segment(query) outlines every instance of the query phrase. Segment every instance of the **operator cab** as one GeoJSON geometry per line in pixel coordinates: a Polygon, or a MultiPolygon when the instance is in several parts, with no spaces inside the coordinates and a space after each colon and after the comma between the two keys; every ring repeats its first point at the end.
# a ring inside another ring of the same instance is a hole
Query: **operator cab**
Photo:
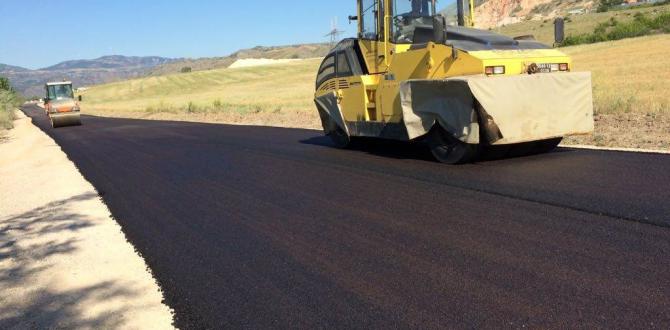
{"type": "Polygon", "coordinates": [[[71,82],[61,82],[59,83],[50,83],[46,84],[46,101],[53,101],[70,100],[74,100],[74,94],[71,82]]]}
{"type": "Polygon", "coordinates": [[[423,43],[434,38],[435,32],[435,24],[443,24],[447,26],[470,26],[472,21],[469,6],[465,6],[462,0],[393,0],[391,9],[392,15],[391,30],[392,42],[396,44],[406,44],[423,43]]]}

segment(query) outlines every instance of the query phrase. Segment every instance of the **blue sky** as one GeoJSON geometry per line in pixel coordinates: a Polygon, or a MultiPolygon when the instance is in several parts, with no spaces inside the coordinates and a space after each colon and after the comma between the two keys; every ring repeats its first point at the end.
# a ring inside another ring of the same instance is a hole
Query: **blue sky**
{"type": "Polygon", "coordinates": [[[327,41],[323,36],[329,31],[332,19],[338,16],[338,27],[346,32],[344,36],[353,36],[355,32],[355,21],[349,26],[346,17],[355,13],[355,0],[336,1],[304,0],[271,1],[267,0],[178,0],[174,1],[162,0],[0,0],[0,63],[20,66],[33,69],[49,66],[65,60],[76,59],[90,59],[105,55],[192,57],[224,56],[242,48],[247,48],[260,45],[267,46],[327,41]]]}

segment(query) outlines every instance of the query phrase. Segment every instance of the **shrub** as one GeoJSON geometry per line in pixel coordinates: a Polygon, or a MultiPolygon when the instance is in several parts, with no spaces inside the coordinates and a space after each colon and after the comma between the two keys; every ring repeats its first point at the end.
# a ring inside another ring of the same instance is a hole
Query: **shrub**
{"type": "Polygon", "coordinates": [[[18,96],[12,91],[1,89],[0,92],[0,130],[4,129],[8,129],[12,128],[12,123],[14,119],[14,109],[20,104],[20,100],[18,96]]]}
{"type": "Polygon", "coordinates": [[[614,7],[619,6],[624,3],[624,0],[602,0],[600,4],[597,9],[597,12],[606,12],[613,8],[614,7]]]}
{"type": "Polygon", "coordinates": [[[617,40],[642,36],[657,33],[665,33],[670,32],[670,13],[664,13],[654,18],[650,18],[641,13],[637,13],[633,21],[625,23],[621,23],[613,17],[607,22],[598,24],[592,34],[572,35],[567,36],[562,46],[568,46],[600,42],[612,40],[617,40]]]}
{"type": "Polygon", "coordinates": [[[622,24],[618,25],[612,30],[607,34],[607,40],[618,40],[622,39],[642,36],[647,34],[650,32],[651,28],[642,22],[636,20],[628,24],[622,24]]]}
{"type": "Polygon", "coordinates": [[[14,90],[11,85],[9,79],[5,77],[0,77],[0,91],[3,91],[14,92],[14,90]]]}

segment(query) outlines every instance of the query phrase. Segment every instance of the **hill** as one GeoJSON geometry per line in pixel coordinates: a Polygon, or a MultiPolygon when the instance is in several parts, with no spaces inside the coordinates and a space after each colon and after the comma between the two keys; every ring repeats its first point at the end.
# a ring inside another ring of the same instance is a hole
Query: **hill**
{"type": "Polygon", "coordinates": [[[88,113],[102,116],[220,122],[317,128],[319,124],[318,116],[313,109],[313,92],[316,72],[320,63],[320,59],[308,59],[273,65],[228,69],[220,69],[149,77],[96,86],[82,93],[84,100],[83,105],[88,113]]]}
{"type": "Polygon", "coordinates": [[[39,96],[43,94],[43,84],[48,81],[71,80],[77,87],[94,85],[149,76],[157,76],[178,73],[187,68],[188,71],[199,71],[226,68],[239,59],[302,59],[322,57],[332,48],[330,44],[321,43],[319,44],[303,44],[283,46],[265,47],[260,46],[249,49],[240,50],[228,56],[196,59],[173,59],[153,56],[145,57],[133,57],[116,55],[106,56],[91,60],[74,60],[62,62],[39,70],[33,70],[7,65],[0,65],[0,76],[7,76],[18,91],[27,96],[39,96]]]}
{"type": "MultiPolygon", "coordinates": [[[[566,19],[566,35],[578,35],[588,33],[592,33],[596,27],[600,24],[614,19],[620,22],[629,22],[635,19],[635,16],[639,13],[643,14],[648,17],[653,17],[662,13],[670,12],[670,5],[662,5],[664,6],[644,7],[633,7],[629,9],[604,12],[600,13],[593,12],[580,15],[568,15],[566,19]]],[[[532,34],[540,41],[546,44],[552,45],[554,41],[554,29],[553,20],[547,19],[543,20],[531,20],[504,26],[494,29],[496,31],[512,37],[523,35],[532,34]]]]}
{"type": "Polygon", "coordinates": [[[0,72],[21,72],[30,71],[29,69],[23,68],[21,67],[8,65],[4,64],[0,64],[0,72]]]}
{"type": "Polygon", "coordinates": [[[40,70],[43,71],[70,70],[85,69],[114,69],[137,68],[143,68],[152,67],[176,61],[175,60],[166,58],[153,56],[145,57],[134,57],[115,55],[111,56],[105,56],[92,60],[76,60],[66,61],[40,70]]]}
{"type": "Polygon", "coordinates": [[[183,68],[190,68],[191,71],[196,71],[209,70],[221,68],[226,68],[239,59],[305,59],[325,56],[332,47],[332,45],[327,43],[320,43],[318,44],[304,44],[283,46],[267,47],[259,46],[249,49],[240,50],[228,56],[222,57],[203,58],[195,59],[185,59],[167,64],[160,65],[150,70],[149,75],[161,75],[181,72],[183,68]]]}
{"type": "Polygon", "coordinates": [[[26,96],[41,96],[43,92],[43,85],[48,81],[71,80],[78,87],[105,83],[144,76],[151,67],[176,61],[172,59],[157,57],[129,57],[116,55],[114,56],[106,56],[91,60],[75,60],[63,62],[43,69],[33,70],[7,65],[0,65],[0,76],[4,76],[9,78],[14,88],[26,96]]]}

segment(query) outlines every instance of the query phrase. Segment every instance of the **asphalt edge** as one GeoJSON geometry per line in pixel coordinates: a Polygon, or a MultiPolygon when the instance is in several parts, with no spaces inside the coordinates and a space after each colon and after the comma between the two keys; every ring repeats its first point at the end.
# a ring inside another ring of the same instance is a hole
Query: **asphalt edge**
{"type": "MultiPolygon", "coordinates": [[[[76,164],[55,140],[34,123],[33,118],[29,116],[19,107],[14,109],[14,121],[28,119],[29,124],[39,133],[59,147],[57,152],[62,153],[75,169],[82,180],[89,184],[95,192],[99,201],[103,205],[111,220],[118,226],[127,244],[131,246],[134,252],[141,260],[144,266],[144,270],[148,273],[152,280],[161,297],[161,302],[169,311],[171,319],[172,327],[176,329],[175,325],[176,313],[174,309],[166,303],[165,293],[153,271],[149,266],[144,256],[128,238],[121,225],[116,219],[95,186],[89,181],[85,177],[76,164]]],[[[44,109],[42,105],[36,104],[40,109],[44,109]]]]}
{"type": "Polygon", "coordinates": [[[642,153],[643,154],[670,154],[670,150],[641,149],[633,148],[627,148],[605,147],[601,147],[589,145],[569,145],[561,144],[560,147],[563,148],[587,150],[605,151],[618,152],[642,153]]]}

